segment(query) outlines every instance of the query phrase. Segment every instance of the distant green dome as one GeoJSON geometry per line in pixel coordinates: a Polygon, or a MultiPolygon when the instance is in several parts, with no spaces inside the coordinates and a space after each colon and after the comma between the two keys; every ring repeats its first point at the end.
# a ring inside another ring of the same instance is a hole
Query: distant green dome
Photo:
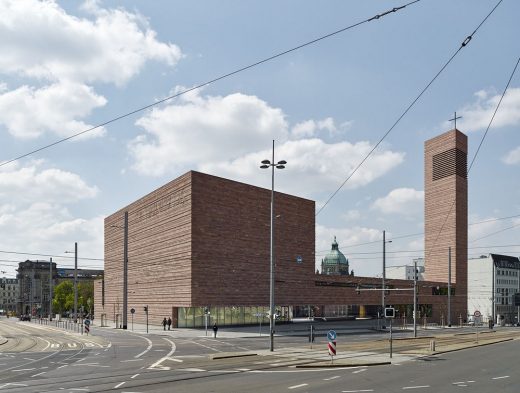
{"type": "Polygon", "coordinates": [[[339,250],[339,246],[336,240],[336,237],[334,237],[334,241],[332,243],[332,247],[330,251],[322,260],[322,274],[337,275],[349,275],[349,264],[348,260],[343,253],[339,250]]]}

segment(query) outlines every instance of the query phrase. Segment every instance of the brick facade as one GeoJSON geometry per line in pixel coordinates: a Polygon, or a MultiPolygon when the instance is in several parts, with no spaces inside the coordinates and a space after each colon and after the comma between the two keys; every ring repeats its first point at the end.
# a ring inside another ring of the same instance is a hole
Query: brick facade
{"type": "MultiPolygon", "coordinates": [[[[103,280],[95,283],[95,314],[99,321],[104,313],[104,319],[110,324],[117,320],[120,326],[123,303],[123,227],[125,210],[129,215],[128,266],[128,310],[135,307],[134,321],[141,323],[145,322],[144,306],[148,304],[150,324],[159,324],[165,316],[171,316],[175,326],[180,307],[269,306],[270,203],[271,191],[242,183],[191,171],[105,218],[105,260],[104,297],[102,293],[103,280]]],[[[377,309],[381,301],[381,291],[364,291],[357,295],[356,287],[377,288],[381,283],[381,279],[361,277],[320,275],[315,273],[315,201],[275,192],[275,303],[280,306],[315,305],[318,314],[328,305],[371,305],[377,309]]],[[[438,282],[420,282],[419,304],[433,304],[433,318],[438,319],[445,309],[446,297],[433,295],[433,288],[446,285],[438,282]]],[[[387,296],[387,304],[412,305],[414,300],[411,291],[394,291],[387,296]]],[[[404,280],[387,280],[387,284],[396,288],[411,288],[412,282],[404,280]]],[[[128,325],[132,317],[128,314],[128,325]]]]}
{"type": "Polygon", "coordinates": [[[467,136],[457,130],[451,130],[425,142],[424,156],[425,168],[424,174],[425,192],[425,276],[427,280],[448,283],[448,261],[449,247],[451,247],[451,284],[457,283],[455,295],[452,299],[452,322],[458,314],[466,315],[468,246],[467,234],[468,230],[467,218],[468,214],[467,203],[468,199],[467,182],[467,136]]]}

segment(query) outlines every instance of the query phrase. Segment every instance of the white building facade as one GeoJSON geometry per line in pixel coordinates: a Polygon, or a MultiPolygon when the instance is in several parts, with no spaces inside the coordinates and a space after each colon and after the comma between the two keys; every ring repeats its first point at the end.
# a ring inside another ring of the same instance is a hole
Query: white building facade
{"type": "Polygon", "coordinates": [[[6,277],[0,279],[0,314],[5,315],[9,313],[14,315],[15,311],[16,311],[17,299],[19,291],[19,287],[18,280],[14,278],[4,278],[6,277]]]}
{"type": "MultiPolygon", "coordinates": [[[[386,278],[393,279],[410,280],[414,280],[414,264],[410,265],[390,266],[386,266],[386,278]]],[[[417,281],[424,281],[424,274],[425,270],[424,265],[424,258],[417,258],[419,259],[414,259],[414,263],[417,263],[417,281]]]]}
{"type": "Polygon", "coordinates": [[[520,311],[519,307],[514,307],[514,295],[520,291],[520,261],[517,257],[494,254],[491,254],[468,260],[468,314],[473,315],[475,311],[479,311],[483,318],[484,322],[491,319],[497,324],[503,324],[518,323],[518,315],[520,311]]]}

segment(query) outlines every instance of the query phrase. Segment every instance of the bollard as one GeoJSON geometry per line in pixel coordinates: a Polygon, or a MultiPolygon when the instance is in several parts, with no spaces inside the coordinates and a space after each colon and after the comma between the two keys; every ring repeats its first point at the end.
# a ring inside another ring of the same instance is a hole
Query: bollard
{"type": "Polygon", "coordinates": [[[435,340],[433,339],[434,340],[430,340],[430,350],[431,352],[435,352],[435,340]]]}

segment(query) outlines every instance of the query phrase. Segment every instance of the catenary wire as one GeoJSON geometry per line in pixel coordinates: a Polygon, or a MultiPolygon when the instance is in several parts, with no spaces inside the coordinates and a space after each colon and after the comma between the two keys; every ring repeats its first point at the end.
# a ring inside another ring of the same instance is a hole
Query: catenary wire
{"type": "Polygon", "coordinates": [[[352,177],[377,148],[398,124],[440,75],[447,67],[463,48],[467,46],[473,37],[479,29],[491,15],[502,1],[500,0],[493,8],[472,33],[464,40],[456,51],[415,98],[393,124],[385,133],[368,153],[352,171],[341,185],[335,190],[316,214],[317,217],[320,213],[343,187],[352,177]]]}
{"type": "Polygon", "coordinates": [[[414,0],[401,6],[395,7],[390,10],[381,13],[359,22],[353,24],[299,45],[283,51],[235,70],[174,94],[150,104],[143,106],[121,115],[74,134],[11,159],[0,163],[0,167],[62,143],[84,134],[105,126],[168,101],[221,80],[227,78],[265,63],[300,49],[306,47],[364,24],[381,18],[389,14],[402,10],[408,6],[421,1],[422,0],[414,0]]]}

